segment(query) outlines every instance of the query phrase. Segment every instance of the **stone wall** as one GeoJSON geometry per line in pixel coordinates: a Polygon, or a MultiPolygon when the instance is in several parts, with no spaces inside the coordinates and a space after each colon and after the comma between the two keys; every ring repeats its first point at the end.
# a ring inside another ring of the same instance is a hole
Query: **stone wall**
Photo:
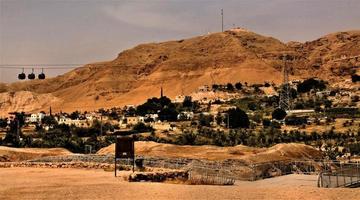
{"type": "Polygon", "coordinates": [[[114,169],[114,164],[101,163],[81,162],[58,162],[54,163],[48,162],[0,162],[0,168],[20,167],[26,167],[45,168],[70,168],[89,169],[114,169]]]}

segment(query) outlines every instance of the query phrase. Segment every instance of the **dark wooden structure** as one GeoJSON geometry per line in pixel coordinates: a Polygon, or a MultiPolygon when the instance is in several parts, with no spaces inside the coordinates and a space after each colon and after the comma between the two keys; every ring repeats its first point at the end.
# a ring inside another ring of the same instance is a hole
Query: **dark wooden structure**
{"type": "Polygon", "coordinates": [[[115,178],[116,176],[116,172],[117,168],[116,165],[116,161],[119,159],[131,159],[133,168],[133,172],[134,171],[135,153],[134,140],[133,136],[118,136],[116,137],[115,152],[115,160],[114,158],[115,166],[115,178]]]}

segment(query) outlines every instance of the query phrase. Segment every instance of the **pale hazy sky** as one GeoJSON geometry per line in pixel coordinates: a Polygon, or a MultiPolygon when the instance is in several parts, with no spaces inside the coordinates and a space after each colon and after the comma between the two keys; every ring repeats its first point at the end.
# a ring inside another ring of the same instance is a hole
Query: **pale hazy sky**
{"type": "MultiPolygon", "coordinates": [[[[140,43],[180,39],[200,35],[209,32],[217,32],[221,30],[220,8],[224,8],[224,19],[225,29],[230,28],[234,25],[246,28],[258,33],[274,37],[286,42],[291,40],[302,41],[312,40],[328,33],[347,30],[360,29],[360,0],[191,0],[72,0],[0,0],[0,64],[30,64],[47,63],[51,64],[66,63],[87,63],[113,59],[123,50],[134,46],[140,43]]],[[[0,82],[10,82],[16,80],[19,70],[0,69],[0,82]]],[[[52,76],[62,73],[68,70],[46,70],[47,74],[52,76]]]]}

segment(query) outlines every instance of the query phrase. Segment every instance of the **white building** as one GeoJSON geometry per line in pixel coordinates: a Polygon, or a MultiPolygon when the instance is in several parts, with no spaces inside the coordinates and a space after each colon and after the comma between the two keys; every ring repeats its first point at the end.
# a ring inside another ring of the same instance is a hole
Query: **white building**
{"type": "Polygon", "coordinates": [[[193,119],[194,115],[194,113],[192,112],[184,111],[180,113],[179,113],[177,117],[178,120],[182,119],[183,120],[189,120],[193,119]]]}
{"type": "Polygon", "coordinates": [[[34,113],[29,116],[25,118],[25,122],[28,123],[40,123],[45,116],[45,114],[43,113],[34,113]]]}
{"type": "Polygon", "coordinates": [[[73,125],[77,127],[90,127],[92,125],[91,121],[84,119],[85,120],[75,119],[73,121],[73,119],[62,116],[60,117],[59,117],[57,121],[58,121],[58,124],[65,124],[69,126],[73,125]]]}
{"type": "Polygon", "coordinates": [[[126,124],[130,125],[134,125],[139,123],[140,122],[144,123],[145,122],[145,118],[141,116],[136,116],[134,117],[126,117],[126,124]]]}
{"type": "Polygon", "coordinates": [[[167,122],[158,122],[156,123],[151,123],[150,126],[156,130],[168,131],[172,131],[176,129],[176,126],[167,122]]]}
{"type": "Polygon", "coordinates": [[[147,114],[146,113],[145,118],[150,119],[155,122],[158,121],[159,116],[157,115],[159,114],[147,114]]]}
{"type": "Polygon", "coordinates": [[[204,85],[199,87],[198,88],[198,92],[207,92],[211,91],[210,86],[206,85],[204,85]]]}

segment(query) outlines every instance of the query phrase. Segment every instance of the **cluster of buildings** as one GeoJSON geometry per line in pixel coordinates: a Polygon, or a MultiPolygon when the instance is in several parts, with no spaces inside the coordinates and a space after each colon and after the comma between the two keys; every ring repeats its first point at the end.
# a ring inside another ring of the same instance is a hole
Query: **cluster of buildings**
{"type": "MultiPolygon", "coordinates": [[[[111,119],[106,115],[102,115],[101,113],[93,112],[91,113],[79,114],[79,117],[75,118],[71,118],[68,114],[59,113],[59,114],[52,115],[58,124],[67,124],[65,125],[87,128],[91,127],[96,120],[104,123],[108,122],[114,125],[118,125],[119,129],[125,129],[135,125],[139,123],[145,123],[158,130],[173,130],[175,126],[173,124],[161,121],[158,114],[147,114],[144,116],[131,116],[121,115],[118,120],[111,119]]],[[[25,123],[29,125],[42,124],[43,120],[47,115],[45,112],[35,113],[29,114],[25,116],[25,123]]],[[[194,113],[185,111],[178,114],[178,120],[190,120],[194,117],[194,113]]]]}

